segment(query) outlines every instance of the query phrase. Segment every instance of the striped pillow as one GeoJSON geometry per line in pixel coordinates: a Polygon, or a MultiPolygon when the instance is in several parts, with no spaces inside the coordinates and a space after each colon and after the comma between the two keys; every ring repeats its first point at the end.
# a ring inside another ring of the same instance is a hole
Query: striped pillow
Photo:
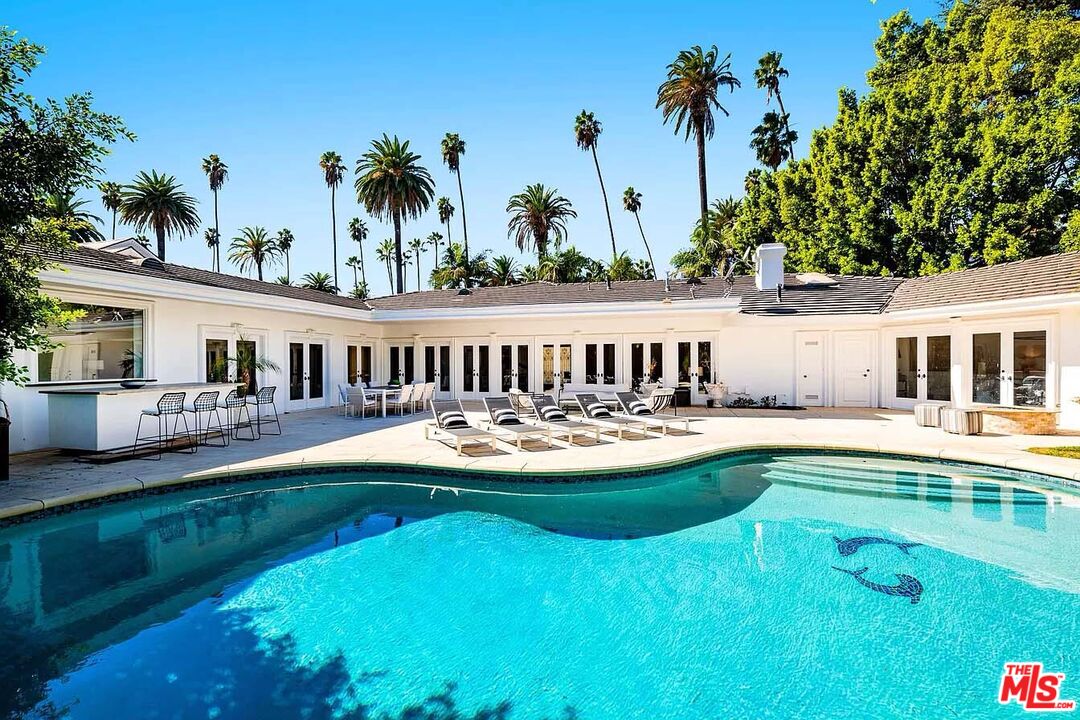
{"type": "Polygon", "coordinates": [[[456,428],[461,428],[468,427],[468,423],[462,412],[455,410],[450,410],[439,414],[439,423],[440,427],[449,429],[456,428]]]}
{"type": "Polygon", "coordinates": [[[541,416],[543,420],[548,422],[565,421],[567,418],[566,414],[559,408],[557,406],[551,405],[540,409],[541,416]]]}
{"type": "Polygon", "coordinates": [[[595,418],[611,418],[611,413],[603,403],[598,402],[589,404],[586,409],[589,416],[595,418]]]}
{"type": "Polygon", "coordinates": [[[629,408],[632,414],[637,415],[649,415],[653,414],[652,410],[643,402],[640,400],[636,400],[629,403],[629,408]]]}
{"type": "Polygon", "coordinates": [[[511,409],[499,409],[493,411],[492,416],[495,423],[499,425],[506,425],[521,424],[521,421],[515,411],[511,409]]]}

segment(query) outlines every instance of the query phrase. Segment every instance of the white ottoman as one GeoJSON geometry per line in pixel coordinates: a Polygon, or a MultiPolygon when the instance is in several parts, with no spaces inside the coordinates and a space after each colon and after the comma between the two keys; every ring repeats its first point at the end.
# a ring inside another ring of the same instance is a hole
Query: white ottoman
{"type": "Polygon", "coordinates": [[[945,432],[963,435],[973,435],[982,433],[982,413],[978,410],[970,410],[951,408],[946,408],[941,411],[941,427],[945,432]]]}
{"type": "Polygon", "coordinates": [[[914,405],[914,413],[917,425],[925,427],[941,427],[941,414],[944,406],[934,403],[922,403],[914,405]]]}

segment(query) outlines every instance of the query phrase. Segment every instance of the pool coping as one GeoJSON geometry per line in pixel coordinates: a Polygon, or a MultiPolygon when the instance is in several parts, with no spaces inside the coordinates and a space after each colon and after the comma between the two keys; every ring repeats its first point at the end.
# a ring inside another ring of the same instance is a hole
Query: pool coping
{"type": "Polygon", "coordinates": [[[796,454],[827,453],[917,461],[931,460],[948,465],[990,469],[1022,479],[1033,479],[1080,493],[1080,473],[1045,461],[1045,456],[1015,457],[997,463],[985,453],[950,449],[927,451],[916,448],[892,448],[854,443],[795,443],[747,443],[712,447],[649,463],[630,465],[596,465],[591,467],[544,469],[474,467],[482,458],[460,465],[425,462],[426,457],[414,462],[368,458],[273,463],[241,467],[226,466],[175,477],[145,481],[135,478],[96,488],[86,488],[42,500],[30,500],[0,508],[0,528],[109,503],[231,482],[245,482],[305,475],[318,475],[354,470],[370,472],[426,473],[439,477],[463,478],[479,476],[510,479],[520,483],[572,483],[600,479],[612,480],[646,475],[665,470],[687,468],[708,462],[764,453],[788,452],[796,454]]]}

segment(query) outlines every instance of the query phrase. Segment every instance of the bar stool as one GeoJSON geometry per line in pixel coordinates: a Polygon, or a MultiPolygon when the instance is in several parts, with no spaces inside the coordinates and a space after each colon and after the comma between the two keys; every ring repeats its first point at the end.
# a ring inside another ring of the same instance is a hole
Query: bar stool
{"type": "Polygon", "coordinates": [[[252,424],[246,398],[239,395],[238,391],[234,389],[222,400],[218,400],[218,407],[227,411],[225,431],[226,438],[239,439],[247,441],[252,441],[256,439],[254,426],[252,424]],[[242,426],[240,422],[241,414],[247,415],[247,426],[251,433],[251,438],[243,438],[239,437],[239,431],[242,426]]]}
{"type": "Polygon", "coordinates": [[[191,443],[191,454],[197,451],[197,437],[193,442],[190,427],[184,414],[185,392],[172,392],[163,394],[159,399],[155,407],[145,409],[141,412],[132,454],[136,456],[141,440],[152,441],[156,443],[158,451],[156,459],[160,459],[164,449],[179,436],[178,429],[179,420],[183,418],[185,425],[184,435],[191,443]],[[157,418],[158,432],[155,437],[141,437],[141,424],[146,417],[157,418]],[[168,428],[169,416],[174,416],[172,432],[168,428]]]}
{"type": "Polygon", "coordinates": [[[261,428],[263,415],[261,409],[262,406],[267,405],[273,410],[273,416],[268,416],[267,425],[275,424],[277,427],[277,432],[267,432],[264,434],[277,435],[282,435],[280,423],[274,397],[276,390],[276,386],[267,386],[259,389],[253,399],[249,396],[246,400],[249,405],[254,405],[256,412],[256,425],[258,429],[258,437],[261,437],[264,433],[261,428]]]}
{"type": "Polygon", "coordinates": [[[212,422],[216,419],[216,427],[222,439],[221,447],[225,447],[228,443],[228,433],[224,430],[219,413],[219,391],[206,391],[201,393],[191,402],[184,403],[184,412],[193,413],[196,427],[196,439],[204,445],[209,445],[209,436],[210,430],[216,428],[212,422]],[[204,429],[201,421],[204,413],[207,421],[204,429]]]}

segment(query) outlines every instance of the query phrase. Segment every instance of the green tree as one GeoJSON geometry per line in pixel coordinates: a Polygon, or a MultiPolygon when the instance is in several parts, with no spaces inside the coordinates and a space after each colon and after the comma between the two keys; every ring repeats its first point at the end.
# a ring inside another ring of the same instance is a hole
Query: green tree
{"type": "Polygon", "coordinates": [[[369,296],[369,288],[365,281],[356,284],[349,294],[352,297],[359,300],[366,300],[369,296]]]}
{"type": "Polygon", "coordinates": [[[694,46],[690,49],[679,52],[674,62],[668,66],[667,80],[658,87],[656,107],[662,110],[665,124],[674,119],[676,135],[684,131],[684,139],[688,140],[693,134],[697,148],[699,196],[700,200],[700,222],[705,226],[708,218],[708,202],[705,142],[713,137],[715,128],[713,109],[718,109],[727,117],[729,112],[719,103],[718,96],[721,87],[727,87],[731,93],[742,84],[730,71],[730,55],[719,61],[717,48],[713,45],[707,53],[699,46],[694,46]]]}
{"type": "Polygon", "coordinates": [[[437,267],[440,263],[439,252],[439,248],[443,238],[439,232],[431,232],[427,238],[427,242],[434,250],[435,255],[434,258],[434,265],[437,267]]]}
{"type": "Polygon", "coordinates": [[[781,66],[782,53],[771,51],[761,57],[755,70],[754,75],[757,87],[766,90],[766,104],[770,102],[773,96],[776,97],[780,111],[777,119],[782,120],[783,132],[778,134],[787,141],[787,157],[794,159],[794,144],[797,140],[797,134],[790,131],[789,116],[784,107],[780,86],[780,80],[789,76],[788,70],[781,66]]]}
{"type": "MultiPolygon", "coordinates": [[[[209,186],[214,198],[214,229],[216,234],[220,239],[220,226],[218,208],[218,194],[228,177],[228,166],[215,154],[211,154],[202,160],[202,170],[207,177],[209,186]]],[[[219,248],[219,243],[215,246],[214,265],[213,269],[219,272],[221,271],[219,248]]]]}
{"type": "Polygon", "coordinates": [[[426,243],[423,239],[417,238],[413,238],[409,243],[411,254],[415,261],[417,278],[417,291],[422,290],[420,262],[421,255],[426,251],[426,243]]]}
{"type": "Polygon", "coordinates": [[[539,280],[558,283],[583,282],[586,278],[586,273],[594,262],[575,248],[570,246],[564,249],[556,249],[553,253],[545,255],[539,258],[535,272],[535,278],[539,280]]]}
{"type": "Polygon", "coordinates": [[[698,223],[691,236],[691,247],[680,250],[672,257],[671,264],[682,277],[704,277],[724,274],[730,259],[735,251],[734,227],[742,202],[729,196],[725,199],[718,199],[710,206],[708,219],[704,225],[698,223]]]}
{"type": "Polygon", "coordinates": [[[195,199],[183,191],[175,177],[152,170],[148,175],[145,171],[139,173],[132,184],[125,186],[122,197],[121,214],[123,221],[134,226],[138,233],[152,228],[156,237],[158,258],[164,262],[166,258],[166,237],[175,235],[179,238],[196,233],[200,222],[195,199]]]}
{"type": "Polygon", "coordinates": [[[338,268],[336,230],[336,188],[343,181],[347,168],[343,162],[341,157],[336,151],[326,151],[320,156],[319,165],[323,172],[324,180],[330,191],[332,238],[333,284],[338,288],[338,268]]]}
{"type": "Polygon", "coordinates": [[[282,275],[275,278],[275,283],[287,286],[292,286],[291,279],[286,275],[282,275]]]}
{"type": "Polygon", "coordinates": [[[284,256],[286,267],[286,272],[285,277],[291,279],[291,270],[290,257],[291,249],[295,241],[293,233],[287,228],[283,228],[276,236],[275,243],[280,254],[284,256]]]}
{"type": "MultiPolygon", "coordinates": [[[[447,234],[446,239],[448,244],[452,242],[450,221],[454,215],[455,209],[448,198],[444,197],[440,197],[437,202],[437,208],[440,222],[446,226],[447,234]]],[[[440,264],[436,259],[436,265],[440,264]]]]}
{"type": "Polygon", "coordinates": [[[227,260],[236,264],[242,272],[247,272],[254,268],[257,273],[257,279],[263,281],[263,266],[276,264],[281,252],[275,240],[270,236],[265,227],[241,227],[239,236],[233,238],[227,260]]]}
{"type": "Polygon", "coordinates": [[[45,199],[45,217],[60,221],[65,228],[72,241],[79,243],[101,241],[105,238],[93,223],[104,223],[99,217],[88,212],[83,209],[89,201],[76,199],[72,191],[49,194],[45,199]]]}
{"type": "Polygon", "coordinates": [[[111,238],[115,240],[116,234],[117,214],[120,208],[122,197],[122,186],[118,183],[111,181],[105,181],[98,184],[98,189],[101,194],[102,203],[106,210],[112,214],[112,231],[111,238]]]}
{"type": "Polygon", "coordinates": [[[575,125],[574,129],[576,142],[579,148],[584,151],[591,151],[599,181],[607,219],[612,247],[612,258],[617,257],[616,243],[607,195],[597,156],[597,144],[598,138],[602,131],[602,124],[596,120],[593,113],[582,110],[575,120],[575,125]]]}
{"type": "Polygon", "coordinates": [[[511,215],[508,224],[508,236],[513,238],[519,251],[524,252],[531,247],[540,259],[547,253],[549,240],[554,239],[556,249],[567,235],[566,221],[577,216],[569,200],[558,194],[557,188],[545,188],[543,184],[537,183],[526,187],[523,192],[511,196],[505,210],[511,215]]]}
{"type": "Polygon", "coordinates": [[[354,256],[351,256],[346,260],[345,265],[353,271],[354,277],[354,287],[359,284],[358,270],[360,262],[358,257],[354,256]]]}
{"type": "Polygon", "coordinates": [[[348,230],[350,237],[358,246],[358,257],[361,280],[366,287],[366,274],[364,262],[363,242],[367,239],[369,232],[365,222],[362,219],[353,217],[348,224],[348,230]]]}
{"type": "Polygon", "coordinates": [[[626,251],[617,254],[609,264],[605,268],[605,272],[610,279],[614,281],[629,281],[645,279],[647,276],[643,275],[639,264],[630,257],[626,251]]]}
{"type": "Polygon", "coordinates": [[[395,135],[393,139],[384,134],[382,139],[373,141],[371,148],[357,161],[355,186],[358,202],[362,203],[368,213],[382,220],[390,219],[394,226],[394,243],[397,293],[404,292],[404,281],[401,232],[401,226],[409,218],[416,218],[430,207],[434,193],[434,183],[428,170],[418,163],[422,157],[409,149],[409,141],[400,141],[395,135]]]}
{"type": "Polygon", "coordinates": [[[218,250],[220,243],[220,236],[218,232],[215,228],[207,228],[204,232],[204,239],[208,248],[211,250],[211,267],[212,271],[219,271],[217,264],[218,250]]]}
{"type": "Polygon", "coordinates": [[[314,290],[331,294],[338,294],[338,287],[334,284],[332,276],[328,273],[320,271],[305,273],[301,279],[300,287],[311,290],[314,290]]]}
{"type": "Polygon", "coordinates": [[[650,248],[643,229],[639,214],[642,206],[642,194],[638,192],[631,186],[624,191],[623,200],[624,210],[631,212],[634,216],[638,226],[648,257],[648,262],[652,269],[651,272],[652,277],[656,277],[656,268],[650,248]]]}
{"type": "Polygon", "coordinates": [[[394,281],[391,269],[391,264],[394,260],[396,251],[394,240],[386,237],[376,248],[376,258],[386,266],[390,291],[393,292],[394,286],[394,281]]]}
{"type": "MultiPolygon", "coordinates": [[[[441,153],[443,161],[447,166],[451,173],[456,176],[459,190],[459,201],[462,219],[464,246],[464,257],[469,260],[469,249],[466,216],[460,167],[460,160],[466,149],[465,142],[455,133],[447,132],[441,142],[441,153]]],[[[467,271],[466,276],[466,282],[470,282],[471,276],[467,271]]],[[[450,206],[449,215],[453,214],[454,210],[450,206]]],[[[448,243],[449,239],[449,224],[448,226],[448,243]]]]}
{"type": "Polygon", "coordinates": [[[520,276],[517,263],[513,258],[506,255],[500,255],[492,258],[488,269],[487,284],[495,286],[506,286],[516,284],[520,282],[520,276]]]}
{"type": "Polygon", "coordinates": [[[797,133],[789,129],[786,115],[782,116],[772,110],[764,115],[762,123],[755,127],[752,133],[750,147],[755,150],[756,156],[759,162],[774,171],[784,162],[792,157],[791,150],[797,138],[797,133]]]}
{"type": "Polygon", "coordinates": [[[469,257],[465,256],[463,245],[459,243],[450,243],[443,255],[443,263],[434,269],[430,276],[432,287],[437,288],[464,288],[484,285],[489,274],[487,252],[481,251],[469,257]]]}

